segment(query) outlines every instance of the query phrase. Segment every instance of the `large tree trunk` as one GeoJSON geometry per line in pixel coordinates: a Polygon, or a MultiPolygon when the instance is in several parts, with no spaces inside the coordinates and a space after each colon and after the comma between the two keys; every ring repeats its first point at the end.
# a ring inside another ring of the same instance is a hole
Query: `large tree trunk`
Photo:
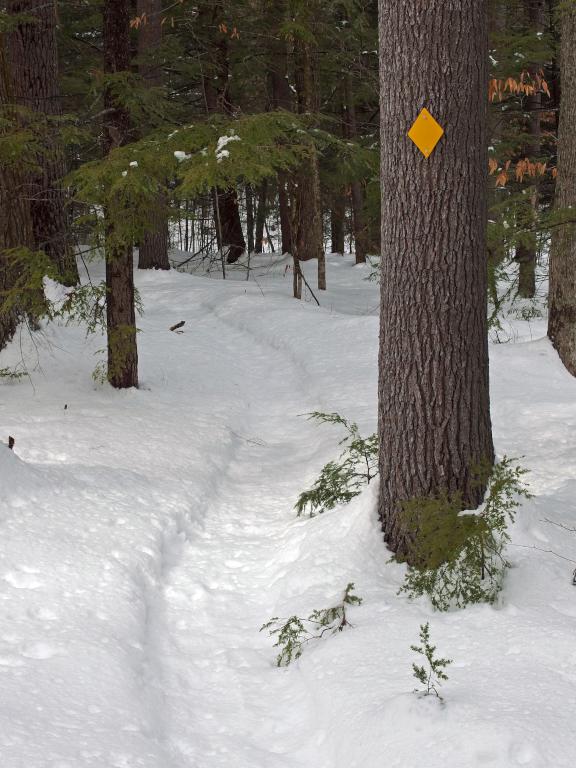
{"type": "Polygon", "coordinates": [[[400,84],[381,91],[382,272],[379,377],[380,493],[379,510],[388,547],[414,564],[413,542],[418,532],[410,529],[402,513],[402,502],[441,493],[461,493],[464,507],[474,509],[481,502],[485,488],[474,482],[474,469],[480,462],[493,462],[488,382],[486,232],[487,151],[486,144],[486,93],[488,52],[485,3],[474,0],[426,0],[380,0],[380,75],[382,84],[400,84]],[[447,132],[430,157],[426,159],[406,135],[421,108],[426,106],[447,132]]]}
{"type": "MultiPolygon", "coordinates": [[[[152,87],[159,87],[162,83],[162,73],[158,56],[158,51],[162,42],[162,0],[137,0],[137,13],[140,20],[138,31],[138,71],[143,80],[152,87]]],[[[157,207],[152,214],[152,220],[139,245],[138,269],[171,269],[168,254],[168,219],[166,213],[166,202],[163,196],[160,192],[157,207]]]]}
{"type": "Polygon", "coordinates": [[[61,108],[58,78],[58,63],[56,29],[56,6],[54,0],[9,0],[8,8],[9,14],[21,14],[30,21],[21,20],[9,35],[9,56],[16,103],[36,113],[36,120],[42,120],[40,147],[36,157],[39,170],[29,173],[28,190],[35,248],[44,251],[56,267],[62,281],[67,285],[75,285],[79,279],[75,256],[69,234],[69,224],[65,210],[65,195],[61,182],[66,173],[66,165],[63,147],[59,138],[57,124],[49,119],[61,115],[61,108]]]}
{"type": "MultiPolygon", "coordinates": [[[[133,252],[132,243],[124,243],[116,236],[115,217],[122,215],[111,200],[110,210],[106,211],[106,258],[108,381],[116,388],[138,387],[138,361],[136,335],[134,293],[133,252]]],[[[104,0],[103,15],[104,63],[106,73],[110,75],[127,71],[130,67],[129,0],[104,0]]],[[[104,147],[107,152],[128,142],[130,130],[130,119],[127,110],[117,105],[111,91],[107,89],[104,95],[105,116],[104,129],[104,147]]]]}
{"type": "MultiPolygon", "coordinates": [[[[570,373],[576,376],[576,224],[570,224],[554,229],[550,254],[549,285],[549,311],[548,334],[563,363],[570,373]]],[[[561,67],[562,89],[558,142],[558,173],[556,183],[556,206],[560,210],[576,209],[576,133],[574,127],[576,123],[576,6],[563,8],[561,26],[561,67]]]]}
{"type": "MultiPolygon", "coordinates": [[[[21,168],[21,162],[0,164],[0,351],[10,341],[23,314],[16,303],[9,299],[8,294],[14,287],[18,276],[11,259],[11,252],[17,249],[33,249],[34,241],[30,205],[27,192],[27,179],[21,168]]],[[[14,110],[13,85],[6,54],[6,36],[0,32],[0,114],[8,123],[0,123],[0,140],[11,131],[17,118],[14,110]]]]}

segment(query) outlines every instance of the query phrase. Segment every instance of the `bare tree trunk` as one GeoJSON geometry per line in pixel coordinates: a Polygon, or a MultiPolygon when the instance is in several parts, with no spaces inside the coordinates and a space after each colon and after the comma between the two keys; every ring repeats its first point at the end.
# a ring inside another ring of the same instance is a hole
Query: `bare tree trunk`
{"type": "MultiPolygon", "coordinates": [[[[270,54],[269,59],[269,70],[271,97],[272,108],[293,111],[293,99],[288,80],[288,64],[287,45],[284,36],[279,33],[280,22],[286,17],[286,4],[281,0],[276,0],[271,7],[272,15],[270,24],[276,24],[276,32],[269,37],[270,54]]],[[[292,232],[289,196],[287,192],[287,178],[285,172],[278,172],[278,192],[280,215],[281,237],[281,248],[283,254],[292,253],[292,232]]]]}
{"type": "Polygon", "coordinates": [[[330,213],[331,227],[331,253],[344,254],[344,249],[345,239],[344,235],[345,213],[345,203],[346,199],[343,190],[340,190],[333,195],[332,201],[332,205],[330,213]]]}
{"type": "Polygon", "coordinates": [[[281,244],[282,254],[287,254],[292,252],[292,235],[291,216],[286,174],[279,171],[278,178],[278,191],[280,215],[281,239],[281,244]]]}
{"type": "Polygon", "coordinates": [[[318,159],[317,155],[314,151],[309,159],[295,176],[294,189],[294,196],[292,206],[292,217],[293,251],[296,251],[299,261],[318,259],[320,272],[321,264],[324,260],[322,215],[322,211],[318,203],[321,195],[318,159]]]}
{"type": "Polygon", "coordinates": [[[263,249],[264,227],[266,218],[267,206],[267,197],[268,183],[266,179],[261,182],[258,193],[258,199],[256,212],[255,233],[255,253],[262,253],[263,249]]]}
{"type": "Polygon", "coordinates": [[[486,132],[487,33],[486,4],[477,0],[426,0],[380,0],[380,83],[402,85],[381,90],[382,167],[382,260],[379,386],[380,489],[379,510],[388,547],[413,563],[416,531],[411,529],[402,513],[402,501],[447,493],[460,493],[465,508],[473,509],[481,502],[485,488],[475,482],[473,470],[480,462],[493,463],[488,380],[486,240],[487,149],[486,132]],[[421,108],[425,106],[445,129],[447,133],[427,160],[406,135],[421,108]]]}
{"type": "Polygon", "coordinates": [[[219,220],[219,232],[221,240],[220,247],[226,258],[226,263],[231,264],[237,262],[241,256],[246,252],[246,246],[239,214],[239,208],[236,189],[216,189],[217,203],[217,216],[219,220]]]}
{"type": "MultiPolygon", "coordinates": [[[[222,3],[217,1],[213,4],[204,2],[200,9],[200,21],[212,29],[213,35],[202,72],[202,81],[206,110],[208,114],[221,113],[231,116],[234,112],[229,93],[230,70],[228,48],[228,37],[220,28],[223,18],[222,3]]],[[[220,250],[226,255],[227,264],[234,263],[242,256],[246,249],[246,244],[243,233],[236,189],[216,189],[215,208],[215,218],[220,250]]]]}
{"type": "MultiPolygon", "coordinates": [[[[365,198],[364,186],[358,181],[353,181],[351,185],[351,192],[356,263],[365,263],[368,247],[368,233],[364,214],[365,198]]],[[[344,77],[344,122],[347,139],[355,140],[358,135],[355,105],[352,92],[351,76],[347,73],[344,77]]]]}
{"type": "MultiPolygon", "coordinates": [[[[138,360],[136,339],[133,255],[132,243],[123,243],[116,234],[114,220],[121,212],[108,210],[106,214],[106,256],[108,379],[115,388],[138,387],[138,360]]],[[[110,75],[128,71],[130,67],[130,56],[129,15],[130,0],[104,0],[103,9],[104,71],[110,75]]],[[[126,109],[117,104],[109,87],[104,94],[105,117],[104,128],[104,147],[107,152],[128,142],[130,130],[130,119],[126,109]]]]}
{"type": "MultiPolygon", "coordinates": [[[[524,298],[533,298],[536,291],[537,240],[535,234],[517,245],[515,259],[519,265],[519,272],[518,295],[524,298]]],[[[538,91],[525,98],[525,110],[528,114],[527,118],[529,138],[524,148],[524,155],[533,160],[537,158],[540,152],[541,144],[541,125],[542,93],[538,91]]],[[[530,32],[535,34],[544,32],[546,13],[546,0],[523,0],[526,20],[529,26],[530,32]]],[[[539,200],[539,188],[536,180],[527,203],[529,210],[527,218],[532,228],[536,220],[539,200]]],[[[538,67],[531,66],[527,68],[533,76],[537,73],[538,67]]]]}
{"type": "MultiPolygon", "coordinates": [[[[151,87],[159,87],[162,83],[162,73],[158,54],[162,41],[162,0],[137,0],[137,14],[140,20],[138,31],[138,71],[143,80],[151,87]]],[[[168,254],[168,219],[166,213],[166,201],[163,195],[159,192],[157,208],[152,212],[150,224],[143,236],[139,246],[138,269],[171,269],[168,254]]]]}
{"type": "Polygon", "coordinates": [[[254,252],[254,198],[251,184],[247,183],[245,188],[246,196],[246,208],[247,230],[248,252],[250,254],[254,252]]]}
{"type": "MultiPolygon", "coordinates": [[[[299,262],[318,259],[318,289],[326,290],[326,271],[324,247],[319,162],[317,152],[311,147],[310,156],[302,165],[295,177],[294,186],[294,198],[292,208],[292,247],[299,262]]],[[[299,114],[314,113],[316,105],[313,78],[312,51],[310,42],[306,39],[298,39],[295,43],[295,77],[299,114]]]]}
{"type": "Polygon", "coordinates": [[[29,173],[28,186],[35,249],[44,251],[57,269],[63,284],[74,285],[79,279],[74,251],[69,234],[69,224],[65,209],[65,193],[62,187],[62,180],[66,173],[66,162],[57,124],[48,119],[62,115],[58,78],[58,60],[56,30],[56,0],[10,0],[7,4],[9,14],[22,14],[22,18],[9,35],[9,56],[16,103],[36,113],[38,119],[43,121],[36,158],[39,169],[29,173]]]}
{"type": "MultiPolygon", "coordinates": [[[[549,285],[549,310],[548,335],[568,371],[576,377],[576,225],[568,224],[554,230],[550,254],[549,285]]],[[[560,210],[576,209],[576,133],[574,129],[576,122],[576,5],[562,9],[560,67],[562,82],[562,93],[558,140],[558,173],[556,183],[556,207],[560,210]]]]}

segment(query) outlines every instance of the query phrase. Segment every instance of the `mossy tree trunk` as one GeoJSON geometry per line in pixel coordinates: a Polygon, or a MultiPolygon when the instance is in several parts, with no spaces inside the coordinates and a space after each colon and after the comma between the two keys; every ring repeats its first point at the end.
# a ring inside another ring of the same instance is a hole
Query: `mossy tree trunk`
{"type": "Polygon", "coordinates": [[[380,487],[379,510],[386,541],[392,550],[413,563],[416,534],[402,513],[402,502],[446,492],[460,494],[465,508],[474,509],[482,500],[485,488],[475,482],[474,469],[480,462],[494,462],[489,404],[487,323],[486,210],[487,179],[486,92],[488,54],[486,4],[477,0],[426,0],[380,0],[380,43],[381,110],[382,258],[379,388],[380,487]],[[406,135],[422,107],[426,107],[445,129],[445,135],[429,158],[425,158],[406,135]]]}

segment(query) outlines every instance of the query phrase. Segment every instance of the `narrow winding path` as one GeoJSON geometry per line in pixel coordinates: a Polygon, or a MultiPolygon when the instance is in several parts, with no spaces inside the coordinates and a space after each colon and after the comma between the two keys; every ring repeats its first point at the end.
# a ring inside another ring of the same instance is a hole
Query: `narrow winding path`
{"type": "Polygon", "coordinates": [[[167,543],[161,594],[154,596],[148,632],[152,671],[150,679],[161,722],[158,731],[175,768],[237,768],[324,767],[330,764],[322,750],[323,736],[321,725],[314,720],[313,694],[303,683],[295,685],[293,673],[273,667],[275,654],[270,638],[258,629],[276,610],[276,600],[283,590],[282,578],[286,568],[298,560],[298,526],[290,528],[300,458],[306,450],[306,429],[296,415],[319,405],[306,386],[305,374],[288,350],[263,341],[246,326],[234,301],[217,308],[204,304],[198,311],[198,324],[213,327],[208,335],[221,338],[220,354],[228,358],[239,396],[222,422],[214,424],[214,438],[225,442],[223,465],[211,467],[210,492],[198,498],[189,518],[179,521],[167,543]]]}

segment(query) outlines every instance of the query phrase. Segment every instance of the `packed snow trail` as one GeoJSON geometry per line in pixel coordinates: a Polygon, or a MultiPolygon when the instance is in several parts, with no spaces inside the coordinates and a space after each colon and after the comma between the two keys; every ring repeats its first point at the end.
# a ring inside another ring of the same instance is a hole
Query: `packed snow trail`
{"type": "MultiPolygon", "coordinates": [[[[522,343],[492,346],[493,412],[498,452],[524,457],[535,499],[524,506],[513,531],[512,568],[499,607],[479,606],[446,615],[432,613],[426,600],[411,603],[397,595],[403,568],[388,564],[375,513],[376,484],[347,506],[310,520],[295,518],[294,501],[338,450],[339,430],[310,423],[300,415],[312,410],[337,411],[357,421],[365,435],[376,425],[377,288],[346,258],[329,258],[329,290],[321,308],[289,299],[290,283],[282,265],[255,284],[236,281],[219,282],[172,273],[136,274],[146,309],[139,338],[142,389],[126,393],[94,387],[89,376],[101,339],[86,343],[82,329],[49,327],[40,339],[39,368],[31,380],[0,387],[1,428],[16,438],[15,452],[0,449],[0,768],[383,768],[458,768],[571,767],[576,748],[573,724],[576,611],[570,564],[545,550],[576,560],[576,536],[542,521],[547,518],[575,526],[576,384],[565,372],[542,335],[542,324],[513,323],[522,343]],[[258,628],[273,616],[305,615],[336,603],[351,580],[365,603],[351,612],[354,629],[308,645],[302,658],[285,670],[276,668],[273,640],[258,628]],[[446,707],[414,697],[410,647],[427,619],[440,652],[454,660],[445,689],[446,707]],[[187,322],[180,334],[167,330],[180,319],[187,322]]],[[[2,353],[1,367],[19,362],[19,342],[2,353]]],[[[28,363],[36,361],[36,350],[22,339],[28,363]]]]}
{"type": "Polygon", "coordinates": [[[222,464],[213,467],[213,483],[208,497],[196,499],[194,520],[186,525],[177,563],[169,570],[163,587],[164,609],[157,632],[163,640],[157,649],[165,698],[165,741],[177,755],[174,765],[206,765],[248,768],[315,765],[319,768],[332,764],[320,750],[324,736],[317,718],[312,694],[303,681],[297,686],[271,666],[270,640],[258,638],[258,629],[277,607],[277,592],[282,590],[282,563],[294,563],[299,557],[298,539],[286,536],[286,517],[298,480],[306,430],[295,416],[298,408],[317,401],[305,392],[303,374],[293,367],[290,357],[261,342],[246,330],[235,327],[242,316],[242,300],[229,302],[222,317],[205,303],[200,305],[194,327],[200,335],[208,325],[221,341],[221,352],[231,363],[240,348],[245,367],[240,380],[231,382],[240,389],[227,424],[215,425],[215,438],[223,440],[222,464]],[[251,673],[256,665],[267,682],[251,673]]]}

